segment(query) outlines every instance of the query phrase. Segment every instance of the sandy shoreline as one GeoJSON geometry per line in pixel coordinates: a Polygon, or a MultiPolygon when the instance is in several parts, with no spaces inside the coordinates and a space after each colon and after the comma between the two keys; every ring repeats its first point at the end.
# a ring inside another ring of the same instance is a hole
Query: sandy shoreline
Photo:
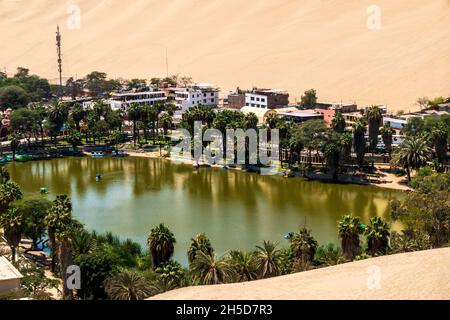
{"type": "Polygon", "coordinates": [[[263,300],[339,299],[355,299],[359,300],[374,299],[418,299],[422,300],[431,299],[450,299],[450,248],[435,249],[384,256],[283,276],[268,279],[232,284],[189,287],[171,291],[149,298],[153,300],[198,300],[202,299],[249,300],[263,300]]]}

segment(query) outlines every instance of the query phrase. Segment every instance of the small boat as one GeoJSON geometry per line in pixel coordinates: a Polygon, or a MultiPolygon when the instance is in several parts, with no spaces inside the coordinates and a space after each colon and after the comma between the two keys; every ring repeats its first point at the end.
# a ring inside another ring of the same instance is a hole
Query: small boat
{"type": "Polygon", "coordinates": [[[26,162],[32,159],[32,156],[27,154],[20,154],[15,156],[15,161],[20,162],[26,162]]]}
{"type": "Polygon", "coordinates": [[[95,178],[97,180],[95,181],[99,181],[103,178],[102,177],[100,174],[97,174],[95,178]]]}
{"type": "Polygon", "coordinates": [[[43,194],[47,194],[48,192],[48,188],[46,187],[41,187],[40,189],[40,193],[43,194]]]}
{"type": "Polygon", "coordinates": [[[92,152],[91,156],[97,158],[99,158],[104,157],[104,153],[101,151],[96,151],[92,152]]]}
{"type": "Polygon", "coordinates": [[[112,153],[112,157],[126,157],[129,155],[127,154],[122,151],[113,151],[112,153]]]}

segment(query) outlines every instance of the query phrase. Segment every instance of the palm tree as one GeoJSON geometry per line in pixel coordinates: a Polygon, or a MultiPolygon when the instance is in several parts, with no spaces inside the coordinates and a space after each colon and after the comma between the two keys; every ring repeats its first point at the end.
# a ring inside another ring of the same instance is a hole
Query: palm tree
{"type": "Polygon", "coordinates": [[[4,213],[0,214],[0,225],[3,229],[4,236],[7,242],[11,249],[11,258],[12,262],[15,262],[16,252],[16,248],[19,244],[21,240],[22,236],[22,232],[23,230],[22,225],[24,218],[20,211],[16,208],[10,208],[4,213]]]}
{"type": "Polygon", "coordinates": [[[54,272],[56,260],[56,250],[58,251],[60,260],[61,274],[63,282],[63,298],[72,298],[72,292],[67,285],[67,268],[73,264],[72,249],[72,240],[75,236],[76,231],[79,223],[72,218],[72,204],[70,198],[66,195],[58,195],[50,208],[45,219],[48,231],[52,253],[52,272],[54,272]]]}
{"type": "Polygon", "coordinates": [[[317,252],[316,250],[315,260],[317,260],[321,265],[328,266],[336,265],[344,262],[345,260],[343,256],[341,248],[337,247],[334,244],[330,243],[329,244],[318,247],[317,252]]]}
{"type": "Polygon", "coordinates": [[[404,141],[396,151],[395,156],[395,161],[400,164],[406,169],[408,181],[411,181],[411,176],[410,169],[416,169],[426,164],[427,160],[429,160],[431,153],[431,149],[428,144],[428,140],[423,136],[419,136],[407,136],[404,141]]]}
{"type": "Polygon", "coordinates": [[[253,253],[245,252],[238,250],[233,250],[229,252],[228,262],[233,270],[233,272],[235,275],[235,280],[238,282],[242,282],[249,281],[257,279],[257,272],[256,268],[255,259],[253,253]]]}
{"type": "Polygon", "coordinates": [[[381,129],[380,131],[383,141],[385,147],[385,151],[391,156],[392,150],[393,134],[395,133],[394,129],[391,128],[390,123],[386,123],[381,129]]]}
{"type": "Polygon", "coordinates": [[[387,253],[389,246],[390,229],[389,226],[381,217],[376,216],[371,218],[370,219],[370,224],[366,227],[365,232],[368,242],[368,252],[373,256],[378,253],[383,254],[387,253]]]}
{"type": "Polygon", "coordinates": [[[436,156],[441,168],[442,170],[447,161],[448,149],[448,138],[450,130],[448,126],[445,122],[441,121],[434,125],[431,131],[431,139],[433,143],[436,156]]]}
{"type": "Polygon", "coordinates": [[[232,269],[227,261],[223,259],[216,259],[215,255],[209,255],[199,250],[194,261],[190,267],[191,272],[195,280],[201,284],[205,285],[214,284],[219,284],[228,282],[233,279],[234,274],[232,269]]]}
{"type": "Polygon", "coordinates": [[[165,113],[161,116],[160,120],[162,124],[163,132],[165,136],[167,135],[169,131],[172,127],[173,118],[172,117],[169,113],[165,113]]]}
{"type": "Polygon", "coordinates": [[[57,141],[57,136],[63,125],[63,124],[67,121],[69,112],[68,109],[67,105],[59,102],[54,102],[51,106],[48,112],[48,119],[52,125],[51,130],[53,135],[55,145],[57,141]]]}
{"type": "Polygon", "coordinates": [[[294,236],[290,240],[290,247],[293,253],[296,260],[301,263],[305,265],[311,264],[313,260],[318,245],[317,241],[313,238],[311,234],[311,230],[309,230],[304,227],[300,228],[299,232],[294,234],[294,236]]]}
{"type": "Polygon", "coordinates": [[[10,180],[10,176],[9,172],[5,166],[1,165],[0,166],[0,184],[4,184],[10,180]]]}
{"type": "Polygon", "coordinates": [[[78,103],[76,103],[72,108],[70,115],[71,119],[74,121],[76,128],[77,131],[81,133],[80,122],[85,119],[86,115],[87,115],[85,109],[84,111],[83,106],[78,103]]]}
{"type": "Polygon", "coordinates": [[[155,270],[159,275],[160,280],[164,283],[166,287],[173,289],[183,286],[183,283],[185,279],[185,268],[184,270],[181,264],[172,260],[170,260],[155,270]]]}
{"type": "Polygon", "coordinates": [[[196,237],[191,239],[191,244],[187,252],[188,258],[189,263],[192,263],[194,261],[198,251],[201,251],[208,255],[212,255],[214,254],[214,250],[209,239],[208,238],[205,233],[201,233],[194,236],[196,237]]]}
{"type": "Polygon", "coordinates": [[[139,119],[140,119],[141,115],[141,108],[140,106],[136,104],[132,104],[128,109],[127,113],[128,119],[129,120],[133,122],[133,137],[134,145],[136,145],[136,124],[139,119]]]}
{"type": "Polygon", "coordinates": [[[359,217],[354,217],[351,215],[344,215],[338,223],[338,232],[341,239],[341,244],[344,255],[347,260],[353,261],[357,255],[359,251],[360,245],[359,236],[363,231],[363,226],[360,222],[359,217]]]}
{"type": "Polygon", "coordinates": [[[380,132],[380,126],[382,126],[383,120],[383,118],[381,110],[378,106],[371,106],[367,111],[366,116],[368,121],[369,133],[369,147],[373,153],[378,143],[378,136],[380,132]]]}
{"type": "Polygon", "coordinates": [[[105,290],[109,299],[114,300],[141,300],[146,298],[151,295],[153,291],[151,286],[147,283],[146,279],[137,273],[132,271],[127,271],[115,275],[106,279],[104,284],[105,286],[105,290]]]}
{"type": "Polygon", "coordinates": [[[279,275],[280,271],[281,251],[277,247],[277,243],[269,241],[264,241],[262,246],[256,246],[255,257],[255,261],[256,269],[260,278],[267,278],[279,275]]]}
{"type": "Polygon", "coordinates": [[[331,124],[331,128],[335,131],[339,133],[343,133],[345,131],[346,123],[344,117],[343,117],[341,112],[336,112],[332,120],[331,124]]]}
{"type": "Polygon", "coordinates": [[[6,182],[0,185],[0,214],[1,214],[8,208],[9,204],[13,201],[22,199],[23,194],[21,190],[20,189],[19,185],[14,182],[10,181],[6,181],[6,182]]]}
{"type": "Polygon", "coordinates": [[[363,165],[365,150],[366,144],[365,137],[366,127],[366,123],[364,119],[362,118],[358,118],[353,125],[353,137],[354,149],[356,154],[358,165],[361,168],[363,165]]]}
{"type": "Polygon", "coordinates": [[[160,224],[160,225],[152,229],[151,230],[148,236],[147,242],[152,259],[153,265],[155,269],[163,264],[168,261],[172,256],[174,252],[174,245],[176,242],[174,235],[164,224],[160,224]]]}
{"type": "Polygon", "coordinates": [[[12,134],[8,136],[8,140],[10,141],[10,146],[12,153],[13,161],[15,158],[16,152],[21,142],[20,140],[20,136],[15,133],[12,134]]]}
{"type": "Polygon", "coordinates": [[[324,153],[329,171],[331,172],[333,181],[338,181],[339,161],[340,160],[341,148],[339,144],[334,141],[330,141],[332,142],[327,143],[324,148],[324,153]]]}

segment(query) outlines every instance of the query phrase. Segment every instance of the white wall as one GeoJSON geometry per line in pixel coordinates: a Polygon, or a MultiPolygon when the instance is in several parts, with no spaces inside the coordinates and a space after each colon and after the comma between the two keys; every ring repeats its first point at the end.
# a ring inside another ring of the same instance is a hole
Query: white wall
{"type": "Polygon", "coordinates": [[[267,108],[267,97],[263,95],[251,93],[245,93],[245,105],[247,106],[261,108],[267,108]]]}

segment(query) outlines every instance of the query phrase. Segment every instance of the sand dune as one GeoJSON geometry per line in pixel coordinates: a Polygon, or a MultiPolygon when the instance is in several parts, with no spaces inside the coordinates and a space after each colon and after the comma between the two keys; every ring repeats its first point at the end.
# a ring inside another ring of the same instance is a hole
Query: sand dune
{"type": "Polygon", "coordinates": [[[152,299],[200,300],[209,299],[222,299],[239,300],[280,299],[284,300],[293,299],[416,299],[450,299],[450,248],[438,249],[384,256],[285,276],[251,282],[211,286],[189,287],[176,290],[152,297],[152,299]]]}
{"type": "Polygon", "coordinates": [[[420,96],[450,95],[450,0],[420,0],[251,0],[243,2],[239,0],[170,0],[166,1],[146,0],[121,1],[117,0],[75,0],[71,1],[47,0],[0,0],[0,67],[12,74],[17,66],[27,66],[33,72],[52,79],[57,79],[54,32],[56,24],[60,24],[63,37],[63,75],[81,77],[93,70],[105,71],[112,77],[138,77],[147,78],[166,75],[166,48],[169,56],[169,74],[189,75],[199,81],[216,83],[225,92],[238,86],[249,87],[253,85],[289,89],[292,102],[306,89],[316,88],[322,100],[355,101],[360,104],[384,103],[394,110],[402,109],[406,111],[414,108],[414,101],[420,96]],[[381,10],[381,31],[367,28],[368,6],[377,4],[381,10]],[[78,5],[81,11],[80,29],[69,29],[67,23],[74,20],[74,15],[66,13],[72,3],[78,5]]]}

